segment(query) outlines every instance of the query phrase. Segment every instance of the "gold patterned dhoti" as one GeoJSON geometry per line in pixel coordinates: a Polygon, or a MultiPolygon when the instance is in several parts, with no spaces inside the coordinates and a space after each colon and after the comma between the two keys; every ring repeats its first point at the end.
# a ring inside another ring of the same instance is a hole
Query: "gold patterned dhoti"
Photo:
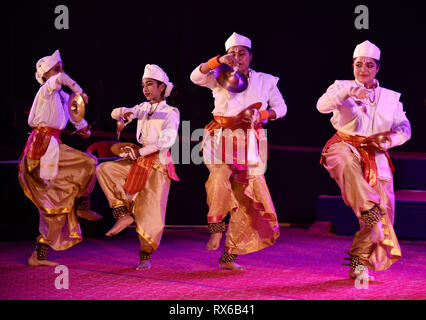
{"type": "Polygon", "coordinates": [[[352,246],[349,253],[354,256],[358,256],[361,263],[374,271],[386,270],[388,268],[401,257],[401,250],[393,228],[395,208],[395,199],[393,187],[393,180],[385,181],[379,179],[374,187],[370,186],[364,177],[360,160],[356,156],[346,144],[339,142],[331,145],[324,151],[322,155],[325,159],[324,166],[340,187],[343,198],[346,204],[351,207],[359,220],[360,224],[360,230],[355,234],[352,246]],[[385,235],[384,240],[376,244],[371,241],[371,229],[367,228],[361,218],[361,213],[370,209],[375,205],[381,203],[386,206],[386,213],[381,219],[383,231],[385,235]]]}
{"type": "Polygon", "coordinates": [[[209,207],[209,211],[207,217],[209,223],[221,222],[230,211],[229,225],[226,237],[225,249],[227,253],[240,255],[258,251],[266,247],[273,245],[275,241],[279,236],[279,228],[275,210],[265,179],[263,175],[258,175],[248,176],[248,184],[237,182],[233,179],[234,173],[232,167],[226,164],[218,164],[212,165],[206,164],[210,172],[209,178],[206,183],[207,203],[209,207]]]}
{"type": "Polygon", "coordinates": [[[205,185],[207,194],[207,202],[209,209],[207,216],[207,223],[214,223],[220,222],[230,213],[228,230],[226,235],[225,250],[228,254],[240,255],[258,251],[273,244],[279,236],[279,226],[274,206],[263,174],[251,169],[248,161],[250,129],[256,133],[254,142],[258,149],[262,151],[254,168],[260,168],[266,163],[267,143],[266,135],[261,124],[257,124],[253,129],[247,124],[240,121],[240,117],[225,117],[217,116],[205,127],[206,133],[203,143],[204,147],[203,152],[206,159],[213,157],[212,161],[204,161],[210,172],[209,177],[205,185]],[[217,129],[224,130],[216,144],[215,133],[217,129]]]}
{"type": "MultiPolygon", "coordinates": [[[[168,197],[171,181],[168,175],[166,167],[158,162],[151,171],[145,186],[135,197],[132,209],[135,219],[136,229],[140,242],[140,250],[149,253],[151,253],[157,249],[160,243],[165,224],[165,217],[168,197]]],[[[105,194],[111,208],[117,208],[121,206],[129,206],[133,195],[129,195],[124,188],[128,176],[133,162],[129,160],[121,159],[120,160],[105,162],[98,165],[96,172],[97,178],[100,185],[105,194]]]]}
{"type": "Polygon", "coordinates": [[[38,208],[40,214],[39,233],[38,242],[48,245],[56,250],[64,250],[82,241],[82,237],[79,223],[75,213],[74,200],[78,197],[84,197],[90,194],[93,190],[96,180],[95,171],[97,163],[96,158],[92,156],[70,147],[64,144],[59,144],[59,153],[58,174],[54,179],[47,184],[40,178],[40,169],[39,160],[33,160],[24,155],[19,164],[18,169],[19,180],[25,194],[38,208]]]}

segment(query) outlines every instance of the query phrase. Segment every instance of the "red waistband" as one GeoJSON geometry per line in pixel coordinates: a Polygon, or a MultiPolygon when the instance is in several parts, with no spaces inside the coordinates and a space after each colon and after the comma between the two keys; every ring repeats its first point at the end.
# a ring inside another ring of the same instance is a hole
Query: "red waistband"
{"type": "MultiPolygon", "coordinates": [[[[378,176],[378,170],[377,165],[375,160],[376,148],[372,147],[361,147],[361,145],[367,137],[359,136],[354,136],[350,135],[337,131],[326,143],[322,151],[320,163],[323,164],[325,163],[325,159],[324,154],[330,146],[336,143],[340,142],[344,142],[349,144],[356,148],[359,153],[361,157],[362,166],[364,177],[371,186],[375,186],[377,184],[378,176]]],[[[388,152],[384,152],[387,158],[392,171],[396,171],[392,163],[388,152]]]]}
{"type": "Polygon", "coordinates": [[[38,160],[44,155],[49,145],[51,137],[54,137],[60,145],[62,143],[60,139],[61,130],[49,127],[37,127],[32,129],[33,130],[27,141],[23,154],[23,156],[27,156],[32,159],[38,160]]]}

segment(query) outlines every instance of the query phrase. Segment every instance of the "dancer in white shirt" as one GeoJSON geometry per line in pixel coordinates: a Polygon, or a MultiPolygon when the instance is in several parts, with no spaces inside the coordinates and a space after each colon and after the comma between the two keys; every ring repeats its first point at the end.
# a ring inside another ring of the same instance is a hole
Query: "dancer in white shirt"
{"type": "Polygon", "coordinates": [[[395,205],[393,182],[393,168],[387,150],[404,143],[411,138],[411,128],[400,101],[400,93],[380,87],[376,77],[380,67],[380,49],[368,40],[356,46],[353,56],[353,69],[355,80],[337,80],[327,90],[318,101],[317,108],[321,113],[334,113],[330,121],[337,132],[326,144],[323,150],[321,162],[340,187],[345,203],[352,208],[360,223],[360,231],[356,233],[349,253],[350,267],[349,277],[354,278],[360,275],[361,270],[381,271],[386,269],[401,257],[401,251],[393,228],[395,205]]]}
{"type": "Polygon", "coordinates": [[[267,149],[266,134],[262,127],[269,119],[274,120],[286,115],[287,107],[277,85],[279,78],[249,69],[252,58],[251,39],[234,32],[225,43],[226,55],[217,56],[196,67],[190,78],[196,84],[211,89],[214,99],[213,120],[205,127],[206,133],[203,143],[203,156],[210,173],[206,186],[209,209],[207,216],[208,228],[211,235],[207,246],[207,250],[216,250],[220,245],[222,234],[226,229],[224,218],[230,213],[229,225],[224,250],[219,262],[221,268],[237,270],[245,269],[235,262],[237,255],[255,252],[274,244],[279,235],[279,229],[275,209],[264,176],[267,149]],[[222,64],[228,65],[248,78],[248,86],[243,92],[231,92],[221,86],[214,75],[214,70],[222,64]],[[232,141],[237,138],[243,141],[241,150],[232,141]],[[234,147],[230,149],[222,150],[227,140],[234,147]],[[256,103],[260,108],[251,108],[256,103]]]}
{"type": "Polygon", "coordinates": [[[179,181],[174,166],[169,149],[175,142],[180,122],[179,110],[167,104],[165,100],[171,93],[173,86],[165,72],[157,65],[147,64],[142,79],[143,92],[148,101],[130,108],[117,108],[112,111],[111,117],[117,121],[138,119],[136,139],[142,145],[140,149],[136,151],[132,149],[122,154],[123,159],[101,163],[97,169],[97,177],[113,211],[113,217],[118,220],[113,227],[106,235],[111,236],[120,232],[135,222],[140,244],[139,256],[140,260],[136,270],[150,269],[151,265],[151,255],[159,246],[164,228],[167,203],[171,180],[179,181]]]}
{"type": "Polygon", "coordinates": [[[46,257],[49,246],[56,250],[64,250],[82,241],[82,236],[77,216],[90,220],[97,220],[103,217],[89,209],[89,196],[93,189],[95,181],[96,158],[66,145],[60,142],[60,134],[70,120],[76,128],[78,134],[87,139],[92,134],[85,119],[77,123],[70,119],[68,109],[69,95],[62,90],[62,84],[68,87],[76,94],[80,94],[85,102],[88,103],[88,97],[76,82],[64,73],[59,51],[57,49],[54,54],[40,59],[36,65],[36,79],[42,85],[35,98],[28,119],[28,124],[34,129],[27,142],[19,164],[19,180],[25,194],[37,207],[40,214],[39,235],[36,249],[32,254],[28,262],[30,266],[54,266],[58,263],[47,260],[46,257]]]}

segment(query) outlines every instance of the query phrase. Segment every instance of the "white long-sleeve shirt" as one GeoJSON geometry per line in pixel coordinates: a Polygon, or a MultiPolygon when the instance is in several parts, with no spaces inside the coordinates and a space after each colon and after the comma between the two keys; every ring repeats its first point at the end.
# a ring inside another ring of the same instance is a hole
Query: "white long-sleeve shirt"
{"type": "MultiPolygon", "coordinates": [[[[49,78],[41,87],[37,93],[32,106],[27,123],[33,128],[40,127],[49,127],[61,130],[65,128],[69,120],[70,120],[78,131],[88,125],[85,119],[77,123],[70,118],[68,108],[69,96],[66,92],[62,91],[62,85],[69,87],[74,93],[79,94],[83,92],[80,86],[67,75],[61,72],[49,78]]],[[[59,151],[59,145],[56,139],[51,138],[47,149],[45,153],[40,159],[40,177],[46,181],[54,179],[58,173],[59,151]]]]}
{"type": "Polygon", "coordinates": [[[47,126],[61,130],[65,128],[69,119],[78,131],[88,125],[85,119],[78,123],[73,122],[69,117],[68,106],[69,96],[66,92],[62,91],[62,85],[68,86],[74,93],[79,94],[83,92],[76,82],[72,80],[69,76],[64,73],[59,73],[51,77],[41,86],[35,97],[28,119],[28,124],[33,128],[47,126]]]}
{"type": "MultiPolygon", "coordinates": [[[[370,98],[359,100],[349,95],[351,87],[364,87],[361,83],[355,80],[336,80],[319,99],[317,103],[317,108],[320,113],[334,113],[330,121],[335,129],[346,134],[362,136],[367,137],[381,132],[390,131],[397,133],[397,135],[392,135],[390,148],[401,145],[410,139],[411,135],[411,128],[410,123],[405,114],[402,103],[399,100],[401,94],[397,92],[384,88],[380,87],[378,81],[375,90],[375,101],[371,102],[373,96],[373,89],[368,89],[370,93],[370,98]]],[[[376,152],[376,160],[380,179],[389,180],[392,175],[387,159],[382,152],[376,152]]],[[[355,148],[349,145],[356,155],[359,155],[355,148]]]]}
{"type": "Polygon", "coordinates": [[[259,102],[263,103],[260,110],[266,110],[269,105],[269,110],[274,110],[277,116],[276,119],[284,117],[287,111],[287,107],[283,98],[277,86],[279,78],[268,74],[250,70],[248,81],[248,86],[245,91],[238,93],[234,93],[230,92],[221,86],[214,77],[214,71],[203,74],[200,70],[201,64],[191,74],[190,78],[192,82],[198,85],[206,87],[211,89],[214,99],[214,110],[211,112],[216,116],[224,116],[228,117],[235,116],[250,105],[259,102]]]}
{"type": "Polygon", "coordinates": [[[144,146],[140,151],[141,156],[145,156],[155,152],[171,148],[175,142],[177,136],[180,123],[180,114],[178,109],[168,105],[164,100],[157,104],[151,104],[148,102],[144,102],[131,108],[122,107],[114,109],[111,114],[112,118],[117,120],[121,117],[123,117],[125,113],[130,112],[133,114],[132,119],[138,119],[136,137],[137,141],[144,146]],[[153,112],[151,116],[149,116],[149,112],[153,112]]]}

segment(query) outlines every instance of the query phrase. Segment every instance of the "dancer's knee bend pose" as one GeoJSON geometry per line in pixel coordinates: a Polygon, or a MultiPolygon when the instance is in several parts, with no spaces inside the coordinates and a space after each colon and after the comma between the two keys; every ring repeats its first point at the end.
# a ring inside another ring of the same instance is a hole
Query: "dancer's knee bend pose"
{"type": "Polygon", "coordinates": [[[376,271],[385,270],[401,257],[401,250],[393,228],[395,209],[395,200],[393,182],[393,166],[386,150],[404,143],[411,137],[411,128],[400,101],[400,93],[381,87],[376,77],[380,67],[380,49],[368,40],[356,46],[353,56],[353,66],[354,80],[336,80],[327,90],[318,101],[317,108],[321,113],[332,113],[331,122],[337,133],[327,142],[323,150],[321,162],[339,186],[345,203],[352,208],[360,224],[360,229],[355,235],[348,257],[350,269],[349,276],[354,278],[367,268],[376,271]]]}
{"type": "Polygon", "coordinates": [[[129,226],[135,223],[140,245],[138,269],[147,269],[151,267],[151,255],[159,246],[164,228],[167,203],[171,180],[179,180],[176,174],[169,149],[175,142],[180,121],[179,110],[167,104],[165,99],[170,95],[173,85],[164,71],[157,65],[147,64],[142,79],[143,92],[148,101],[137,105],[132,108],[117,108],[112,111],[112,118],[119,121],[130,121],[137,118],[137,126],[136,139],[140,145],[138,149],[127,148],[120,156],[124,159],[102,163],[97,167],[96,174],[100,185],[107,198],[117,223],[107,232],[106,236],[113,236],[129,226]]]}

